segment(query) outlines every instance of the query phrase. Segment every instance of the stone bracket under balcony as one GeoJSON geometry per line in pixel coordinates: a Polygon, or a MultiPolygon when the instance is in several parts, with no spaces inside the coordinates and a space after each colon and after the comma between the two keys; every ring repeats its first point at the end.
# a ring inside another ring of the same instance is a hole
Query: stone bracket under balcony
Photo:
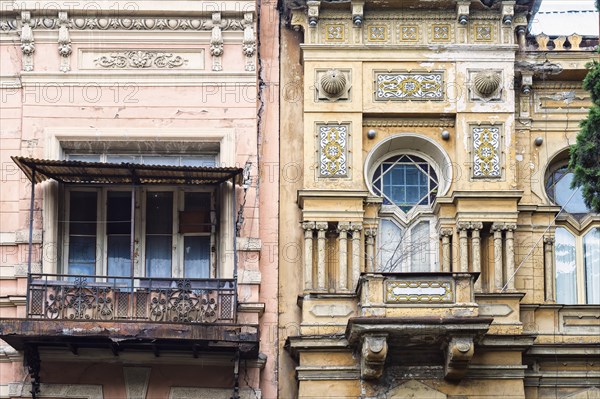
{"type": "Polygon", "coordinates": [[[452,381],[457,381],[463,378],[467,373],[469,364],[475,352],[475,346],[484,336],[492,322],[492,318],[484,317],[357,317],[349,319],[346,331],[346,337],[351,346],[355,348],[361,357],[361,379],[377,379],[382,375],[389,356],[394,361],[398,361],[406,365],[418,366],[426,362],[440,363],[444,365],[445,378],[452,381]]]}

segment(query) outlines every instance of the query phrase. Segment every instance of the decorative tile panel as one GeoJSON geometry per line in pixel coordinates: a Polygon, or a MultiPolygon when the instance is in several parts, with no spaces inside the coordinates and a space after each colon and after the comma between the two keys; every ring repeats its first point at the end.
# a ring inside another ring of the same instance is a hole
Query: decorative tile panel
{"type": "Polygon", "coordinates": [[[324,38],[326,42],[335,43],[342,43],[346,42],[346,28],[344,24],[340,23],[325,23],[324,26],[324,38]]]}
{"type": "Polygon", "coordinates": [[[472,126],[473,152],[473,177],[494,178],[501,177],[500,156],[500,128],[496,126],[472,126]]]}
{"type": "Polygon", "coordinates": [[[490,24],[474,24],[472,32],[472,42],[482,42],[489,43],[495,41],[495,36],[496,38],[494,26],[490,24]]]}
{"type": "Polygon", "coordinates": [[[399,41],[402,42],[417,42],[419,39],[419,30],[418,26],[414,25],[408,25],[404,26],[401,26],[399,32],[399,41]]]}
{"type": "Polygon", "coordinates": [[[433,280],[429,281],[413,280],[394,280],[385,282],[385,303],[450,303],[454,302],[454,298],[453,285],[451,281],[445,281],[433,280]]]}
{"type": "Polygon", "coordinates": [[[366,29],[364,29],[364,43],[385,43],[389,42],[389,32],[390,28],[388,24],[384,23],[374,23],[370,24],[367,24],[366,29]]]}
{"type": "Polygon", "coordinates": [[[325,125],[318,125],[319,161],[319,173],[321,177],[346,177],[348,174],[347,155],[348,149],[348,140],[349,126],[340,124],[329,124],[325,125]]]}
{"type": "Polygon", "coordinates": [[[451,42],[453,36],[452,25],[448,24],[433,24],[431,28],[429,41],[433,43],[442,43],[451,42]]]}
{"type": "Polygon", "coordinates": [[[375,101],[384,101],[393,100],[397,101],[416,100],[444,100],[443,79],[443,72],[419,73],[406,72],[404,73],[375,73],[375,101]]]}

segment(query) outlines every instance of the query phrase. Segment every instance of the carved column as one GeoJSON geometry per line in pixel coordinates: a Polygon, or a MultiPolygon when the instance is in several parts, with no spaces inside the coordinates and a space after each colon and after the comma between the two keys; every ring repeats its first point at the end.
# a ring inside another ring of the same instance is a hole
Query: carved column
{"type": "Polygon", "coordinates": [[[255,69],[254,56],[256,52],[256,39],[254,31],[253,22],[253,13],[249,12],[250,13],[244,13],[244,34],[242,46],[242,50],[246,58],[245,69],[247,71],[254,71],[255,69]]]}
{"type": "Polygon", "coordinates": [[[366,251],[366,272],[375,272],[375,241],[377,233],[377,228],[369,228],[365,229],[366,251]]]}
{"type": "Polygon", "coordinates": [[[440,234],[442,241],[442,272],[451,272],[451,244],[450,240],[453,233],[452,229],[442,229],[440,234]]]}
{"type": "Polygon", "coordinates": [[[320,291],[325,289],[326,267],[326,234],[328,226],[327,222],[316,222],[317,236],[317,251],[318,249],[317,258],[317,287],[320,291]]]}
{"type": "Polygon", "coordinates": [[[222,35],[221,24],[221,12],[213,12],[212,15],[212,30],[210,44],[210,52],[212,56],[212,71],[222,71],[222,57],[224,49],[224,44],[222,35]]]}
{"type": "Polygon", "coordinates": [[[514,231],[516,228],[516,224],[505,224],[505,258],[506,258],[505,262],[506,264],[504,280],[507,286],[507,290],[515,290],[515,278],[514,274],[515,268],[514,240],[514,231]]]}
{"type": "Polygon", "coordinates": [[[381,334],[383,335],[367,335],[363,337],[363,341],[361,353],[361,377],[364,379],[377,379],[382,375],[387,354],[388,348],[387,341],[387,335],[381,334]]]}
{"type": "Polygon", "coordinates": [[[313,288],[313,231],[315,228],[315,222],[304,222],[302,226],[304,230],[304,289],[309,290],[313,288]]]}
{"type": "Polygon", "coordinates": [[[21,20],[22,26],[21,31],[21,35],[22,63],[22,67],[23,71],[33,71],[34,67],[33,60],[33,55],[35,51],[35,44],[34,40],[32,27],[30,26],[31,22],[31,13],[28,11],[23,11],[21,14],[21,20]]]}
{"type": "Polygon", "coordinates": [[[459,237],[459,262],[460,266],[459,270],[464,273],[469,271],[468,268],[468,233],[467,229],[470,227],[468,223],[458,223],[459,237]]]}
{"type": "Polygon", "coordinates": [[[544,236],[544,265],[545,287],[545,298],[547,302],[555,302],[555,265],[554,248],[555,238],[552,236],[544,236]]]}
{"type": "MultiPolygon", "coordinates": [[[[480,231],[484,225],[480,222],[478,223],[472,223],[472,238],[472,272],[481,273],[481,254],[480,231]]],[[[482,287],[482,276],[480,275],[474,285],[475,291],[481,291],[482,287]]]]}
{"type": "Polygon", "coordinates": [[[350,222],[338,222],[339,244],[339,281],[340,279],[339,288],[342,290],[347,290],[348,278],[348,257],[347,248],[348,250],[347,234],[350,227],[350,222]]]}
{"type": "Polygon", "coordinates": [[[70,66],[70,56],[72,52],[72,48],[71,41],[68,28],[68,20],[66,12],[58,12],[58,19],[60,24],[58,38],[58,51],[61,58],[60,67],[60,72],[67,72],[71,69],[70,66]]]}
{"type": "Polygon", "coordinates": [[[503,275],[502,236],[502,231],[503,225],[495,223],[492,226],[491,230],[493,234],[494,244],[494,286],[497,292],[501,290],[503,286],[503,275]]]}
{"type": "Polygon", "coordinates": [[[360,243],[362,227],[362,224],[358,223],[351,223],[352,239],[352,257],[351,255],[352,262],[352,289],[355,289],[359,279],[360,275],[360,264],[361,256],[360,243]]]}

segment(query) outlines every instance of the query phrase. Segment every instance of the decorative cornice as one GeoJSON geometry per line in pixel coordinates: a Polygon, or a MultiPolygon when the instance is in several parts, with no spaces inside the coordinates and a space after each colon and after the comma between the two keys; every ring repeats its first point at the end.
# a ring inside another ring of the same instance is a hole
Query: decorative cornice
{"type": "Polygon", "coordinates": [[[452,119],[363,119],[363,127],[454,127],[456,122],[452,119]]]}

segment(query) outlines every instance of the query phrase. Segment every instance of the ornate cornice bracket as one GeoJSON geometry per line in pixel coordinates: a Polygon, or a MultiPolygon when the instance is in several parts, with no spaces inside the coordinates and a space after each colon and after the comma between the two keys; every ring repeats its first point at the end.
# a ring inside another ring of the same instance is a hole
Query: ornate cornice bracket
{"type": "Polygon", "coordinates": [[[245,71],[255,71],[256,67],[255,68],[254,56],[256,52],[256,39],[254,31],[254,24],[253,13],[249,12],[244,14],[244,18],[242,22],[244,26],[244,33],[242,45],[242,51],[246,58],[245,67],[245,71]]]}
{"type": "Polygon", "coordinates": [[[319,11],[321,2],[317,0],[309,0],[311,1],[307,1],[308,11],[308,23],[309,27],[314,28],[316,28],[318,24],[319,15],[319,11]]]}
{"type": "Polygon", "coordinates": [[[457,3],[457,17],[458,23],[462,25],[466,25],[468,23],[469,19],[470,5],[471,1],[469,0],[459,0],[457,3]]]}
{"type": "Polygon", "coordinates": [[[367,335],[363,337],[361,353],[361,378],[366,379],[378,379],[382,375],[388,350],[387,339],[387,334],[383,334],[381,335],[367,335]]]}
{"type": "Polygon", "coordinates": [[[21,14],[21,47],[23,56],[22,63],[22,67],[23,71],[33,71],[34,67],[33,60],[33,55],[35,51],[35,43],[33,34],[33,30],[30,24],[32,23],[31,17],[31,13],[28,11],[23,11],[21,14]]]}
{"type": "Polygon", "coordinates": [[[224,41],[223,41],[221,25],[222,23],[221,16],[221,12],[214,12],[212,15],[212,27],[210,45],[210,52],[212,56],[212,71],[222,71],[222,57],[224,49],[224,41]]]}
{"type": "Polygon", "coordinates": [[[61,58],[59,70],[63,72],[67,72],[71,69],[70,66],[70,56],[72,53],[72,46],[68,28],[69,24],[67,12],[58,12],[58,18],[60,25],[58,35],[58,51],[61,58]]]}
{"type": "Polygon", "coordinates": [[[446,363],[445,361],[445,377],[447,380],[456,381],[460,380],[465,376],[468,369],[468,366],[474,354],[474,343],[472,337],[452,337],[445,350],[446,363]]]}

